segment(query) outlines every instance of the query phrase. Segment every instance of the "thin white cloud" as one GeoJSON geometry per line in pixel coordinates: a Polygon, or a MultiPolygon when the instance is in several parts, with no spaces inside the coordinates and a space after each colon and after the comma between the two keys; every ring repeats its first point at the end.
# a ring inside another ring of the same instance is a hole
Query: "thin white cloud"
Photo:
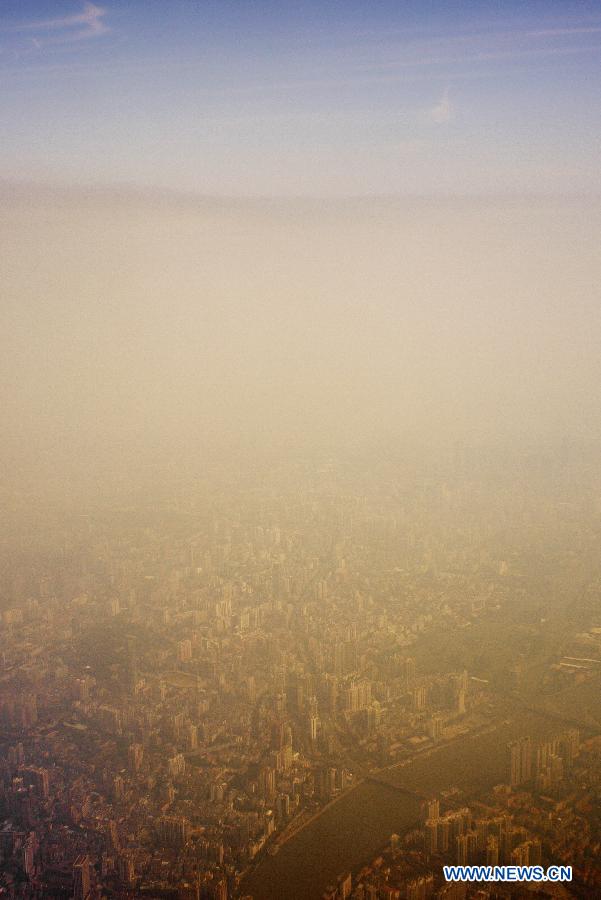
{"type": "MultiPolygon", "coordinates": [[[[395,49],[393,58],[376,61],[372,60],[365,64],[358,63],[356,70],[371,71],[397,70],[434,67],[502,60],[532,59],[579,54],[587,54],[601,50],[601,44],[588,42],[578,45],[542,46],[533,38],[544,35],[524,32],[512,35],[504,35],[497,40],[484,41],[472,36],[455,36],[451,38],[424,42],[395,49]],[[457,44],[463,44],[465,49],[460,54],[457,49],[457,44]],[[530,44],[524,43],[530,39],[530,44]]],[[[596,33],[591,28],[590,33],[596,33]]]]}
{"type": "Polygon", "coordinates": [[[453,114],[453,110],[449,94],[449,88],[446,87],[439,101],[429,110],[429,116],[432,121],[437,124],[444,124],[451,121],[453,114]]]}
{"type": "Polygon", "coordinates": [[[38,48],[47,44],[65,43],[97,37],[107,33],[109,29],[104,20],[108,10],[91,2],[86,2],[80,12],[65,16],[23,22],[1,30],[16,33],[36,33],[31,42],[38,48]]]}
{"type": "Polygon", "coordinates": [[[582,27],[560,28],[548,29],[526,32],[527,36],[538,37],[555,37],[568,36],[580,34],[596,34],[601,33],[601,27],[595,26],[588,27],[582,27]]]}

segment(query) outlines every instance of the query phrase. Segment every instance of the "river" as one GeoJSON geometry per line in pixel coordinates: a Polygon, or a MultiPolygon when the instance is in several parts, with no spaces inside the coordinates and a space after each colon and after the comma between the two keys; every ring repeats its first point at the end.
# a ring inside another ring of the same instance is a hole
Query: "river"
{"type": "Polygon", "coordinates": [[[507,780],[508,768],[507,742],[523,735],[530,735],[534,741],[546,739],[570,726],[533,711],[523,709],[481,733],[465,735],[427,754],[421,754],[406,765],[381,771],[378,777],[390,781],[391,785],[367,780],[363,781],[316,817],[286,842],[276,855],[265,854],[242,882],[242,894],[251,894],[254,900],[318,900],[327,886],[336,882],[338,876],[350,870],[354,872],[377,856],[393,833],[402,833],[419,820],[420,806],[418,799],[392,786],[397,784],[427,796],[434,796],[442,790],[456,786],[470,795],[507,780]]]}

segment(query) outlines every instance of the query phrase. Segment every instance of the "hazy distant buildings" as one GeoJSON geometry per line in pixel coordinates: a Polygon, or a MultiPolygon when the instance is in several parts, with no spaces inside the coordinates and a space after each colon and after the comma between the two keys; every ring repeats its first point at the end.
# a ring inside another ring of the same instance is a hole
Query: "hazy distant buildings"
{"type": "Polygon", "coordinates": [[[441,716],[433,716],[428,723],[427,729],[428,733],[432,740],[437,741],[441,739],[444,733],[444,721],[441,716]]]}
{"type": "MultiPolygon", "coordinates": [[[[277,847],[283,828],[294,829],[369,770],[445,751],[445,743],[495,724],[496,701],[485,679],[429,665],[415,669],[423,632],[444,622],[451,629],[486,616],[487,601],[474,605],[472,597],[493,595],[496,622],[508,582],[495,579],[489,558],[481,568],[479,543],[468,567],[473,541],[459,538],[452,550],[432,533],[421,547],[415,523],[404,533],[399,522],[426,515],[423,498],[402,497],[403,514],[382,509],[397,502],[393,496],[339,497],[329,482],[321,495],[300,492],[245,498],[210,493],[219,514],[208,513],[204,500],[186,510],[177,528],[128,527],[107,539],[104,516],[88,551],[63,560],[54,586],[46,579],[42,596],[23,600],[19,614],[12,613],[1,656],[3,688],[0,700],[0,782],[6,817],[0,823],[1,865],[22,871],[25,896],[63,894],[161,895],[206,900],[243,894],[242,873],[251,881],[277,847]],[[106,615],[111,596],[125,598],[113,615],[106,615]]],[[[562,850],[582,837],[570,824],[576,806],[553,810],[570,786],[583,810],[593,807],[588,780],[580,777],[580,736],[575,728],[535,745],[523,737],[507,748],[510,783],[521,792],[501,788],[487,799],[491,811],[458,809],[453,791],[424,803],[419,829],[394,836],[388,858],[353,882],[350,897],[370,900],[455,896],[440,882],[441,861],[507,862],[539,859],[542,852],[534,826],[544,822],[562,850]],[[530,791],[545,810],[521,813],[530,791]]],[[[338,900],[348,888],[346,875],[330,892],[338,900]]]]}
{"type": "Polygon", "coordinates": [[[522,737],[508,745],[510,761],[510,785],[514,787],[518,786],[530,780],[532,776],[532,746],[530,737],[522,737]]]}
{"type": "Polygon", "coordinates": [[[183,847],[188,841],[190,830],[189,822],[183,817],[179,816],[164,816],[158,819],[157,828],[158,836],[162,842],[168,846],[179,847],[183,847]]]}
{"type": "Polygon", "coordinates": [[[412,699],[413,709],[416,711],[421,711],[426,708],[427,694],[427,690],[424,684],[413,689],[412,694],[412,699]]]}

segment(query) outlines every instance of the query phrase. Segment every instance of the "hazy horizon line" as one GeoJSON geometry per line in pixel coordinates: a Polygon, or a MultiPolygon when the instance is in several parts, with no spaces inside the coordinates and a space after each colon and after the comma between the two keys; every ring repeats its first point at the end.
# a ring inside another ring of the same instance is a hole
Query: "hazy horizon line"
{"type": "Polygon", "coordinates": [[[170,200],[177,203],[211,202],[253,204],[305,203],[310,205],[323,203],[332,205],[363,202],[397,202],[404,201],[428,203],[437,202],[568,202],[583,201],[589,204],[601,203],[601,192],[592,194],[587,191],[548,191],[538,190],[523,192],[512,190],[453,192],[448,191],[335,194],[296,193],[292,194],[234,193],[205,192],[195,189],[185,189],[134,182],[70,183],[54,179],[26,179],[0,175],[0,197],[7,192],[14,192],[20,195],[34,191],[49,193],[59,199],[74,196],[92,198],[108,197],[123,200],[170,200]]]}

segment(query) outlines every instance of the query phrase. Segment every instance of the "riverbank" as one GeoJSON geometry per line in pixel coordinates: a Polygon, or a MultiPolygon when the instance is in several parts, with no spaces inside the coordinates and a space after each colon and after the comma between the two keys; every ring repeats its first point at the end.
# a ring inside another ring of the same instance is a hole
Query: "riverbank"
{"type": "Polygon", "coordinates": [[[342,796],[315,815],[284,843],[276,855],[265,854],[242,881],[242,893],[252,895],[255,900],[318,900],[328,884],[335,882],[338,876],[349,871],[355,872],[378,855],[393,833],[401,833],[417,824],[420,812],[419,794],[432,796],[456,787],[469,798],[507,779],[507,742],[528,734],[534,741],[548,739],[563,729],[556,716],[523,707],[511,709],[507,701],[508,716],[500,719],[492,727],[458,737],[455,741],[416,756],[405,764],[378,770],[377,779],[367,777],[342,796]]]}

